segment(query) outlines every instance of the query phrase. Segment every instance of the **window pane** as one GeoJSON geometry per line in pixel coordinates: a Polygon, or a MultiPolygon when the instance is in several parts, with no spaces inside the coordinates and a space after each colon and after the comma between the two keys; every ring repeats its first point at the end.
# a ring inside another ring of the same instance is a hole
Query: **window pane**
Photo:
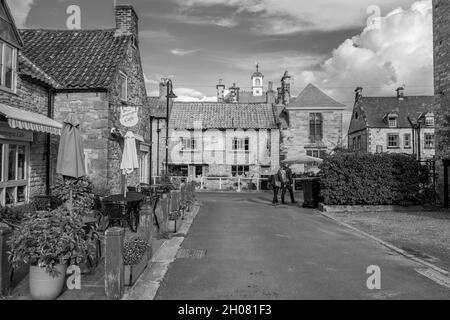
{"type": "Polygon", "coordinates": [[[16,180],[16,154],[17,146],[15,145],[10,145],[9,148],[9,152],[8,171],[8,180],[16,180]]]}
{"type": "Polygon", "coordinates": [[[25,190],[26,192],[26,187],[24,186],[19,186],[17,189],[17,202],[22,203],[20,202],[25,202],[26,198],[26,197],[25,194],[26,196],[25,190]]]}
{"type": "Polygon", "coordinates": [[[13,87],[12,85],[13,83],[13,48],[6,45],[4,49],[4,86],[10,89],[14,88],[13,87]]]}
{"type": "Polygon", "coordinates": [[[18,167],[17,180],[24,180],[25,178],[25,168],[26,150],[25,146],[19,146],[18,149],[18,167]]]}
{"type": "Polygon", "coordinates": [[[14,187],[12,188],[7,188],[6,191],[6,197],[5,203],[6,205],[10,205],[15,203],[15,189],[14,187]]]}

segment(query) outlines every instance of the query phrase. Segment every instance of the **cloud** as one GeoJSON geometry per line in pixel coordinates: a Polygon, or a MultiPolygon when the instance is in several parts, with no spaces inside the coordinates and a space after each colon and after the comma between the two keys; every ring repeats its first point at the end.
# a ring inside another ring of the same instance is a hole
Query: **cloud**
{"type": "Polygon", "coordinates": [[[26,26],[26,22],[29,14],[31,10],[34,0],[7,0],[8,4],[10,8],[16,24],[18,28],[23,28],[26,26]]]}
{"type": "Polygon", "coordinates": [[[189,50],[177,49],[173,49],[169,51],[174,55],[183,56],[192,54],[197,52],[201,50],[199,49],[189,50]]]}
{"type": "Polygon", "coordinates": [[[353,94],[352,88],[359,86],[365,87],[365,95],[393,95],[395,89],[399,86],[406,85],[407,94],[428,95],[433,95],[433,42],[432,19],[432,0],[423,0],[415,3],[408,9],[396,9],[379,19],[379,28],[371,27],[366,27],[361,34],[346,40],[337,48],[333,52],[331,57],[323,62],[319,70],[311,71],[306,70],[298,75],[297,80],[302,83],[313,82],[324,88],[328,88],[328,92],[349,101],[353,94]]]}
{"type": "Polygon", "coordinates": [[[179,97],[175,100],[181,102],[217,102],[217,98],[216,96],[210,97],[206,96],[202,93],[194,89],[188,88],[180,88],[176,87],[178,88],[174,88],[175,94],[179,97]]]}
{"type": "Polygon", "coordinates": [[[159,13],[147,13],[146,16],[152,18],[157,18],[166,20],[166,21],[170,20],[179,23],[197,25],[211,25],[226,28],[232,28],[240,24],[239,22],[232,17],[221,17],[223,16],[216,17],[205,14],[199,15],[193,15],[188,12],[189,10],[181,10],[176,13],[167,13],[163,14],[159,13]]]}
{"type": "Polygon", "coordinates": [[[246,20],[252,19],[253,23],[252,31],[261,34],[286,34],[309,31],[326,31],[348,29],[363,26],[370,15],[381,13],[383,9],[389,8],[391,9],[397,6],[410,4],[412,0],[378,0],[376,10],[368,13],[366,8],[370,8],[373,4],[373,0],[336,0],[332,1],[328,0],[301,1],[297,0],[172,0],[179,3],[180,6],[186,10],[189,8],[214,7],[219,5],[234,8],[237,15],[240,15],[241,19],[246,20]],[[253,14],[257,14],[257,18],[252,17],[253,14]]]}

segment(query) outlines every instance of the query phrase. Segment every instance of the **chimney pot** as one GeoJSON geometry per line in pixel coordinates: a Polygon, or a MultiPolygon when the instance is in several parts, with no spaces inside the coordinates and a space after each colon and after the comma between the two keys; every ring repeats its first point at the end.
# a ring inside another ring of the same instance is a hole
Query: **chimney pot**
{"type": "Polygon", "coordinates": [[[405,91],[404,87],[400,87],[396,89],[397,93],[397,98],[401,100],[405,99],[404,98],[404,89],[405,91]]]}

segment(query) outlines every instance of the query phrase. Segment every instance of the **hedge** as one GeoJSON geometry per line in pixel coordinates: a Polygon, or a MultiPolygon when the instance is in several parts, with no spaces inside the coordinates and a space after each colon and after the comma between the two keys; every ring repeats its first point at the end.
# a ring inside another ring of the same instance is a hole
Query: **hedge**
{"type": "Polygon", "coordinates": [[[339,152],[326,158],[322,164],[319,176],[321,180],[321,196],[325,205],[390,205],[420,202],[422,186],[429,185],[428,169],[420,164],[414,157],[404,154],[377,154],[359,153],[339,152]]]}

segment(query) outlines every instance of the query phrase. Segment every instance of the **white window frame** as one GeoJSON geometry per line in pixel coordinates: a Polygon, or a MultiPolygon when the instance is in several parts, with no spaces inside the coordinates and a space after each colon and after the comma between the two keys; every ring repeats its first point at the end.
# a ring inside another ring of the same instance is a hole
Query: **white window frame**
{"type": "Polygon", "coordinates": [[[140,182],[143,183],[148,184],[150,181],[149,173],[150,159],[150,145],[145,144],[141,144],[140,147],[139,157],[139,161],[140,169],[139,168],[140,176],[140,182]]]}
{"type": "Polygon", "coordinates": [[[405,133],[403,138],[404,140],[403,142],[405,150],[406,149],[411,149],[412,147],[412,135],[408,133],[405,133]]]}
{"type": "Polygon", "coordinates": [[[235,177],[241,176],[247,174],[248,177],[250,173],[250,166],[248,165],[233,165],[231,169],[232,171],[232,176],[235,177]],[[238,170],[233,170],[233,169],[237,169],[238,170]],[[245,169],[249,168],[248,169],[248,170],[245,169]]]}
{"type": "Polygon", "coordinates": [[[184,152],[193,152],[198,150],[198,143],[197,139],[191,138],[186,138],[182,137],[181,140],[181,151],[184,152]]]}
{"type": "Polygon", "coordinates": [[[250,152],[250,139],[249,137],[243,138],[239,138],[235,137],[233,140],[232,145],[232,150],[236,152],[250,152]]]}
{"type": "Polygon", "coordinates": [[[30,143],[26,142],[22,142],[10,140],[0,140],[0,144],[2,144],[2,159],[0,189],[0,202],[2,206],[6,206],[6,197],[7,189],[11,188],[15,188],[14,195],[14,200],[12,204],[8,204],[8,206],[14,206],[24,204],[28,202],[29,198],[29,172],[30,150],[30,143]],[[18,147],[16,151],[15,168],[15,173],[16,177],[15,180],[8,180],[9,154],[9,149],[10,145],[20,146],[24,146],[25,148],[24,179],[21,180],[17,180],[18,172],[18,147]],[[17,187],[25,187],[25,200],[22,202],[17,202],[17,187]]]}
{"type": "Polygon", "coordinates": [[[434,117],[432,116],[426,116],[425,119],[425,125],[428,127],[434,127],[435,123],[434,117]]]}
{"type": "Polygon", "coordinates": [[[120,92],[119,94],[121,101],[128,101],[128,77],[125,73],[121,72],[120,73],[120,92]],[[124,92],[125,98],[123,95],[123,87],[125,87],[125,94],[124,92]],[[123,81],[125,82],[125,86],[123,86],[123,81]]]}
{"type": "Polygon", "coordinates": [[[400,137],[400,135],[395,133],[392,133],[387,135],[387,148],[390,149],[399,149],[401,144],[400,137]],[[391,146],[390,143],[390,137],[397,137],[397,145],[395,146],[391,146]]]}
{"type": "Polygon", "coordinates": [[[428,150],[436,148],[435,147],[435,134],[429,133],[425,133],[424,138],[424,148],[428,150]],[[430,138],[432,139],[429,139],[430,138]]]}
{"type": "Polygon", "coordinates": [[[17,85],[17,50],[16,48],[1,40],[0,41],[0,49],[1,53],[0,68],[0,89],[6,91],[14,93],[16,93],[17,85]],[[12,50],[12,88],[5,87],[6,77],[2,76],[4,75],[5,67],[4,58],[5,60],[5,49],[8,45],[12,50]]]}
{"type": "Polygon", "coordinates": [[[388,119],[388,126],[391,128],[397,128],[398,125],[397,118],[396,116],[389,116],[388,119]]]}

